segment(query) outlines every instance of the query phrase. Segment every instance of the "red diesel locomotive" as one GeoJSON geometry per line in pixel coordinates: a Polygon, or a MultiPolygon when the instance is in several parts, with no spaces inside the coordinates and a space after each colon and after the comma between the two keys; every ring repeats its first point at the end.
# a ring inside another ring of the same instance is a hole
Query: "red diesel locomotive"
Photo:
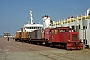
{"type": "Polygon", "coordinates": [[[66,27],[58,27],[56,28],[46,28],[45,31],[45,37],[46,43],[47,45],[51,45],[56,46],[56,45],[61,46],[67,49],[67,50],[72,49],[83,49],[83,44],[79,39],[78,34],[79,33],[70,28],[66,27]]]}

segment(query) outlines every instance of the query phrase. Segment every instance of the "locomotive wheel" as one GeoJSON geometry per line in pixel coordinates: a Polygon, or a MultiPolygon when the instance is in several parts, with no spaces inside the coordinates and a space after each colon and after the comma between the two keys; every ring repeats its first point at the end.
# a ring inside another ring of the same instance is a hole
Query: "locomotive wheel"
{"type": "Polygon", "coordinates": [[[14,40],[17,41],[17,39],[14,40]]]}
{"type": "Polygon", "coordinates": [[[42,45],[42,42],[40,42],[39,45],[42,45]]]}
{"type": "Polygon", "coordinates": [[[66,44],[64,44],[64,49],[66,49],[66,44]]]}
{"type": "Polygon", "coordinates": [[[55,44],[50,44],[51,47],[55,47],[55,44]]]}
{"type": "Polygon", "coordinates": [[[50,47],[50,43],[47,43],[46,41],[45,46],[50,47]]]}

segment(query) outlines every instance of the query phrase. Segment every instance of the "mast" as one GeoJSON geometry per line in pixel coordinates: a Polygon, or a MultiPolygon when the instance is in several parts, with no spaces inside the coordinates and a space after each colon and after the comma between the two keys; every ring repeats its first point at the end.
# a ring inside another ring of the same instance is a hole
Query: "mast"
{"type": "Polygon", "coordinates": [[[30,14],[31,24],[33,24],[33,21],[32,10],[30,10],[30,14]]]}

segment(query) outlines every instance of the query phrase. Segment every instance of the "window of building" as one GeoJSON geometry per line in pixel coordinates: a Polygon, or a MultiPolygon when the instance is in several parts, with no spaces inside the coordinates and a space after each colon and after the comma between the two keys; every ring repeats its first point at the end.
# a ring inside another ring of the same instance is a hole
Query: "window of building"
{"type": "Polygon", "coordinates": [[[79,24],[79,28],[80,30],[80,26],[79,24]]]}
{"type": "Polygon", "coordinates": [[[35,30],[35,27],[34,28],[35,30]]]}
{"type": "Polygon", "coordinates": [[[75,26],[72,26],[72,29],[75,29],[75,26]]]}
{"type": "Polygon", "coordinates": [[[29,27],[26,27],[26,29],[29,29],[29,27]]]}
{"type": "Polygon", "coordinates": [[[33,29],[33,27],[30,28],[33,29]]]}
{"type": "Polygon", "coordinates": [[[83,26],[83,29],[87,29],[87,26],[83,26]]]}
{"type": "Polygon", "coordinates": [[[87,40],[85,38],[83,41],[84,44],[87,44],[87,40]]]}
{"type": "Polygon", "coordinates": [[[85,29],[85,26],[83,26],[83,29],[85,29]]]}

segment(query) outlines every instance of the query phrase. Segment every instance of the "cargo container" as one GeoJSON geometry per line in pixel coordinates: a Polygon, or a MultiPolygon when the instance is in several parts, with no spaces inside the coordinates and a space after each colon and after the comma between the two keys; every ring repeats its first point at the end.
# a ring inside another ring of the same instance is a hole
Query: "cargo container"
{"type": "Polygon", "coordinates": [[[31,33],[32,32],[22,32],[22,41],[30,41],[31,39],[31,35],[30,37],[31,33]]]}

